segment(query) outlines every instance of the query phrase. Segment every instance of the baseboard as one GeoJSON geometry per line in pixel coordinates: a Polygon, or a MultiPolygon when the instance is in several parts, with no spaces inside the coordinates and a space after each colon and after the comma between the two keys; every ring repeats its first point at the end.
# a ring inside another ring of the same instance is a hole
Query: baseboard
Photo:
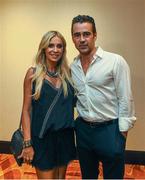
{"type": "Polygon", "coordinates": [[[0,153],[11,154],[10,143],[10,141],[0,141],[0,153]]]}
{"type": "Polygon", "coordinates": [[[145,165],[145,151],[140,151],[126,150],[125,156],[125,160],[126,164],[132,164],[145,165]]]}
{"type": "MultiPolygon", "coordinates": [[[[125,160],[126,164],[132,164],[145,165],[145,151],[138,151],[130,150],[126,150],[125,156],[125,160]]],[[[0,153],[9,154],[11,154],[10,143],[10,141],[0,141],[0,153]]]]}

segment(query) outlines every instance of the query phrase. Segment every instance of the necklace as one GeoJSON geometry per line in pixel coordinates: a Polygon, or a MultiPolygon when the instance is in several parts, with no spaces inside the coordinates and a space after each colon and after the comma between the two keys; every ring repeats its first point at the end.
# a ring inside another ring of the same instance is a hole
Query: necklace
{"type": "Polygon", "coordinates": [[[58,76],[58,72],[52,72],[47,70],[46,74],[50,77],[55,78],[59,77],[58,76]]]}

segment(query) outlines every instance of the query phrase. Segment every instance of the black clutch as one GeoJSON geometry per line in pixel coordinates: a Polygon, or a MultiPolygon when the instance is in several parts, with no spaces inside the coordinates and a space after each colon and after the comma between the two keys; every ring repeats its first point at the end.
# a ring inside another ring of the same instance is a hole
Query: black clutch
{"type": "Polygon", "coordinates": [[[14,156],[15,159],[18,165],[21,166],[23,162],[23,158],[18,158],[18,157],[21,153],[23,149],[23,139],[24,141],[23,133],[21,129],[22,128],[17,129],[13,134],[11,140],[11,151],[14,156]]]}

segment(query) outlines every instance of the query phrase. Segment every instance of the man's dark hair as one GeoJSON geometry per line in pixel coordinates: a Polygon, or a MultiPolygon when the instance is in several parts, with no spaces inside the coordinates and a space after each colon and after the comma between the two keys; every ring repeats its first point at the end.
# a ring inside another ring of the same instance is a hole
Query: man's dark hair
{"type": "Polygon", "coordinates": [[[71,29],[71,33],[73,33],[73,25],[76,23],[82,23],[87,22],[92,24],[92,27],[93,33],[96,33],[96,28],[94,19],[90,16],[86,15],[79,15],[75,17],[74,17],[72,21],[71,29]]]}

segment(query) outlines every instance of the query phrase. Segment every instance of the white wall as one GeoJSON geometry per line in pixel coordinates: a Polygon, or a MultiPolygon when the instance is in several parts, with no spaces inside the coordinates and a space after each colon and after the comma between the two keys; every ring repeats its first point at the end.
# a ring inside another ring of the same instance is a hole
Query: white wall
{"type": "Polygon", "coordinates": [[[0,54],[1,59],[0,74],[1,79],[0,90],[1,94],[0,111],[1,115],[0,124],[1,131],[0,132],[0,140],[9,140],[12,132],[18,125],[21,110],[22,100],[22,92],[23,80],[26,70],[31,64],[42,36],[47,31],[53,29],[59,30],[66,38],[68,46],[68,54],[69,62],[71,62],[73,58],[77,53],[71,39],[70,27],[72,18],[79,14],[88,14],[94,17],[98,31],[98,39],[96,43],[97,45],[101,45],[104,49],[118,53],[124,56],[130,66],[132,78],[132,85],[136,108],[136,112],[138,120],[134,128],[130,131],[127,143],[127,149],[144,150],[145,148],[145,141],[143,140],[145,136],[145,114],[144,110],[145,104],[145,76],[144,72],[145,68],[145,22],[145,0],[71,0],[0,0],[0,13],[2,16],[2,21],[0,21],[2,27],[2,31],[0,31],[0,37],[2,38],[2,42],[0,45],[0,54]]]}

